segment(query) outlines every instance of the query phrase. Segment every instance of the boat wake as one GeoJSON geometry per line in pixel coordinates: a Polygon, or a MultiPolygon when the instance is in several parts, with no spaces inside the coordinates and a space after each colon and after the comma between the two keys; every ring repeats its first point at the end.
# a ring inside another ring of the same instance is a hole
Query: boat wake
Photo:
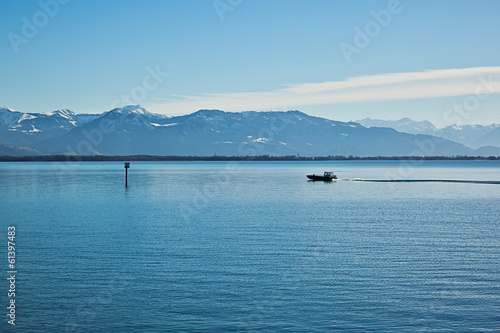
{"type": "Polygon", "coordinates": [[[354,178],[352,179],[341,179],[349,181],[372,182],[432,182],[455,183],[462,183],[483,184],[495,184],[500,185],[500,181],[490,181],[468,180],[463,180],[441,179],[368,179],[354,178]]]}

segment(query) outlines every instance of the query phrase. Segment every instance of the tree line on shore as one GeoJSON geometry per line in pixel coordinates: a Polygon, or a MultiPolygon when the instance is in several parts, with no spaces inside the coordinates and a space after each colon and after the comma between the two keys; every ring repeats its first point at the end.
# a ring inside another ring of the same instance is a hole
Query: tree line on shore
{"type": "Polygon", "coordinates": [[[115,156],[93,155],[87,156],[65,155],[41,155],[39,156],[0,156],[0,162],[94,162],[131,161],[348,161],[352,160],[356,161],[387,160],[500,160],[500,156],[491,156],[487,157],[481,156],[382,156],[364,157],[351,155],[347,156],[335,155],[337,156],[317,156],[311,157],[294,155],[284,156],[258,155],[260,156],[221,156],[217,155],[209,156],[166,156],[144,155],[115,156]]]}

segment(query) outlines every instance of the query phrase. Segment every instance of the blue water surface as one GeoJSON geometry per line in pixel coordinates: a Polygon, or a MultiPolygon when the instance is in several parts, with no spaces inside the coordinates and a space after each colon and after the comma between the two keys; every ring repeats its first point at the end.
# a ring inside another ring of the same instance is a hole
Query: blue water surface
{"type": "Polygon", "coordinates": [[[500,181],[500,161],[343,161],[328,162],[132,162],[129,171],[129,186],[125,189],[123,163],[0,163],[0,264],[3,280],[0,286],[0,308],[4,309],[0,326],[1,332],[208,332],[235,331],[285,332],[396,332],[463,331],[500,332],[500,185],[490,184],[421,182],[398,183],[357,182],[352,179],[427,179],[500,181]],[[7,324],[8,289],[7,226],[16,226],[16,327],[7,324]],[[307,181],[305,174],[334,170],[340,180],[331,183],[307,181]]]}

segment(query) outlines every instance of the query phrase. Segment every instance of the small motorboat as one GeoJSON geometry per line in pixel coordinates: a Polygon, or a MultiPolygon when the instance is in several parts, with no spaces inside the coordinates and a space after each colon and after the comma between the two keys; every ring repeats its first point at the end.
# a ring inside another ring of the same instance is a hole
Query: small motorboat
{"type": "Polygon", "coordinates": [[[317,175],[313,174],[311,175],[307,175],[307,178],[314,181],[329,181],[336,180],[337,178],[337,176],[331,171],[325,171],[323,175],[317,175]]]}

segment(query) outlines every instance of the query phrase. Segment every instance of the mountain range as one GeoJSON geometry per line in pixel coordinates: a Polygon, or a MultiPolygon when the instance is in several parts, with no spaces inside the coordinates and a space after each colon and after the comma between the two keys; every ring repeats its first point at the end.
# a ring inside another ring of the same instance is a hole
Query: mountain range
{"type": "Polygon", "coordinates": [[[500,124],[482,125],[452,125],[438,129],[433,124],[428,121],[414,121],[408,118],[403,118],[396,121],[366,118],[355,122],[367,127],[385,127],[392,128],[400,132],[412,134],[423,134],[436,136],[460,143],[467,147],[475,149],[486,146],[500,146],[500,124]]]}
{"type": "Polygon", "coordinates": [[[432,135],[426,132],[428,125],[423,123],[421,133],[404,133],[393,128],[363,125],[357,122],[342,122],[311,116],[299,111],[275,112],[226,112],[218,110],[200,110],[191,114],[173,117],[152,113],[137,105],[132,105],[97,114],[77,114],[65,109],[47,113],[25,113],[0,107],[0,155],[39,155],[56,154],[79,155],[151,155],[210,156],[214,154],[232,156],[270,155],[333,156],[449,156],[458,155],[483,156],[500,155],[500,144],[474,149],[449,139],[432,135]]]}

